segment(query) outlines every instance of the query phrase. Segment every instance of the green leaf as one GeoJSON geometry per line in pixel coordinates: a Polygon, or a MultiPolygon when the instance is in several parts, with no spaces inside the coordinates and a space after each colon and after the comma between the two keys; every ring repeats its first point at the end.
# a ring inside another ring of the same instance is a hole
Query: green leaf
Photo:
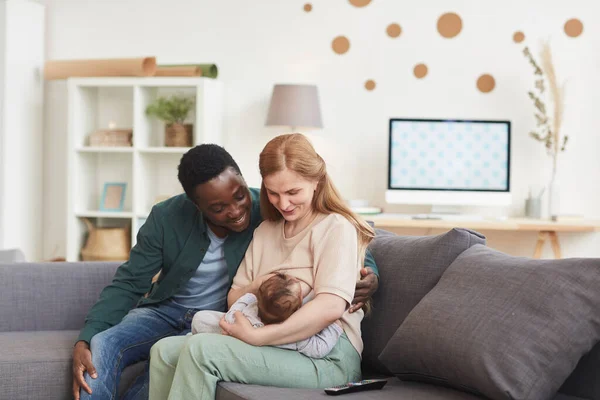
{"type": "Polygon", "coordinates": [[[565,135],[563,138],[563,142],[560,150],[563,151],[565,151],[566,145],[568,141],[568,139],[569,137],[565,135]]]}
{"type": "Polygon", "coordinates": [[[151,104],[146,109],[146,114],[157,118],[163,121],[169,125],[175,123],[183,123],[194,106],[194,99],[189,97],[174,95],[169,97],[159,97],[151,104]]]}
{"type": "Polygon", "coordinates": [[[535,139],[539,141],[543,141],[543,139],[540,134],[534,131],[532,131],[531,133],[530,131],[530,136],[535,139]]]}
{"type": "Polygon", "coordinates": [[[549,119],[545,116],[538,113],[537,114],[536,112],[535,117],[537,121],[537,125],[539,128],[542,124],[543,125],[547,124],[548,120],[549,119]]]}

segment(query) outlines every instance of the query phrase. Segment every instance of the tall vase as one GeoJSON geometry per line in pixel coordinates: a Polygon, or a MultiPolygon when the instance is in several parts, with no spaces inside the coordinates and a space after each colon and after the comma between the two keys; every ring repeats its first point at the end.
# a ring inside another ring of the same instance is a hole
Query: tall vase
{"type": "Polygon", "coordinates": [[[548,189],[548,215],[551,220],[556,221],[559,214],[560,200],[560,193],[559,184],[556,172],[556,154],[553,158],[553,165],[552,174],[548,189]]]}

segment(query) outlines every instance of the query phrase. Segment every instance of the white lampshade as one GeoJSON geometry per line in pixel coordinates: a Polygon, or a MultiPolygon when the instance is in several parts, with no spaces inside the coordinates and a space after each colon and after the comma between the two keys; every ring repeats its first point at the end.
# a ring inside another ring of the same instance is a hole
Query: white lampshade
{"type": "Polygon", "coordinates": [[[318,88],[314,85],[276,84],[273,89],[270,105],[266,122],[266,126],[281,126],[311,128],[321,128],[323,127],[319,101],[318,88]]]}

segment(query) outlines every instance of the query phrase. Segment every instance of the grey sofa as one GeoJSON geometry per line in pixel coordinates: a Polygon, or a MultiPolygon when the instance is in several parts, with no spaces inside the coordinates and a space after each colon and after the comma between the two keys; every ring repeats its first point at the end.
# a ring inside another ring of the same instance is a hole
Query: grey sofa
{"type": "MultiPolygon", "coordinates": [[[[0,399],[71,399],[71,360],[72,348],[87,312],[94,303],[103,287],[110,282],[119,263],[30,263],[0,264],[0,350],[0,399]]],[[[401,263],[405,267],[420,263],[425,271],[409,270],[408,283],[409,289],[430,290],[440,278],[426,269],[429,264],[443,262],[449,264],[464,250],[475,244],[485,242],[485,238],[474,232],[463,230],[454,230],[446,234],[435,237],[404,237],[395,242],[395,249],[385,245],[388,233],[380,231],[371,248],[380,269],[381,280],[380,289],[374,299],[374,313],[363,321],[363,337],[365,344],[363,372],[365,376],[385,376],[385,369],[376,358],[398,327],[396,316],[410,311],[420,299],[416,296],[405,295],[394,285],[396,264],[401,263]]],[[[441,386],[415,382],[404,382],[394,377],[389,377],[387,386],[381,391],[372,391],[347,395],[343,398],[432,400],[439,399],[477,399],[474,395],[441,386]]],[[[577,368],[554,399],[600,399],[600,343],[590,353],[582,358],[577,368]]],[[[256,399],[305,399],[326,398],[323,390],[285,389],[223,382],[218,387],[217,398],[223,400],[256,399]]],[[[142,363],[125,369],[119,390],[120,394],[143,369],[142,363]]]]}

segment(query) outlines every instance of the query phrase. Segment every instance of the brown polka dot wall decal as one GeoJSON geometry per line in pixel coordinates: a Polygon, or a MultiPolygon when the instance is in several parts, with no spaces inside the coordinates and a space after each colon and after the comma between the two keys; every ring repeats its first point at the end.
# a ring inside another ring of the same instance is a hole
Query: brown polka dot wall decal
{"type": "Polygon", "coordinates": [[[371,80],[367,80],[365,83],[365,86],[366,90],[371,91],[375,89],[376,85],[375,81],[371,80]]]}
{"type": "Polygon", "coordinates": [[[401,29],[400,25],[396,23],[393,23],[389,25],[388,26],[386,30],[386,31],[388,35],[389,36],[393,38],[400,36],[402,30],[401,29]]]}
{"type": "Polygon", "coordinates": [[[522,43],[525,38],[524,32],[518,31],[514,33],[513,37],[513,41],[516,43],[522,43]]]}
{"type": "Polygon", "coordinates": [[[477,81],[477,88],[483,93],[488,93],[492,91],[495,87],[495,80],[492,76],[488,74],[484,74],[479,77],[477,81]]]}
{"type": "Polygon", "coordinates": [[[344,36],[338,36],[333,40],[332,45],[332,49],[338,54],[343,54],[347,52],[349,50],[350,44],[349,40],[344,36]]]}
{"type": "Polygon", "coordinates": [[[583,31],[583,26],[582,22],[578,19],[570,19],[565,23],[564,28],[565,33],[570,37],[577,37],[581,35],[583,31]]]}
{"type": "Polygon", "coordinates": [[[438,20],[437,25],[437,29],[441,36],[448,38],[452,38],[456,36],[461,32],[462,28],[462,21],[460,17],[455,13],[444,13],[438,20]]]}
{"type": "Polygon", "coordinates": [[[424,78],[427,75],[428,71],[428,67],[424,64],[419,64],[415,66],[413,71],[415,76],[416,77],[420,79],[424,78]]]}
{"type": "Polygon", "coordinates": [[[312,11],[312,5],[310,3],[306,3],[303,8],[305,12],[309,12],[312,11]]]}
{"type": "Polygon", "coordinates": [[[358,7],[364,7],[368,5],[371,1],[372,0],[349,0],[349,1],[353,6],[358,7]]]}

